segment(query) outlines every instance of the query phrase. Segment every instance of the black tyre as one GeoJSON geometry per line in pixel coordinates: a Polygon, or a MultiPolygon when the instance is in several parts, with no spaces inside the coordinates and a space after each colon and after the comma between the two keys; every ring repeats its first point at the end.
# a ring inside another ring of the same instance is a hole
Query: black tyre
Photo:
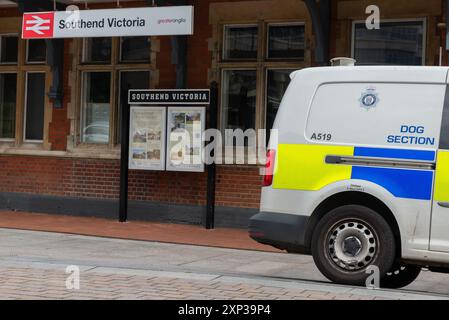
{"type": "Polygon", "coordinates": [[[393,289],[402,288],[412,283],[419,275],[421,271],[421,267],[413,265],[406,265],[394,264],[391,270],[386,273],[385,277],[381,280],[380,284],[381,288],[389,288],[393,289]]]}
{"type": "Polygon", "coordinates": [[[378,266],[381,278],[392,268],[395,257],[395,242],[393,233],[389,225],[381,215],[369,208],[358,205],[346,205],[332,210],[321,219],[315,229],[312,238],[312,253],[315,263],[322,274],[335,283],[354,285],[364,285],[369,274],[365,271],[371,265],[378,266]]]}

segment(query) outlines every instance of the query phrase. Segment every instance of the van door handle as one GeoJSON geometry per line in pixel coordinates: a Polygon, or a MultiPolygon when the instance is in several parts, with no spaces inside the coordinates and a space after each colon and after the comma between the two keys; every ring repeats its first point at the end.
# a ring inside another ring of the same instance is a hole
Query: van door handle
{"type": "Polygon", "coordinates": [[[341,164],[342,162],[342,158],[341,156],[327,155],[325,159],[325,163],[328,164],[341,164]]]}
{"type": "Polygon", "coordinates": [[[445,208],[449,208],[449,202],[438,202],[438,205],[445,208]]]}

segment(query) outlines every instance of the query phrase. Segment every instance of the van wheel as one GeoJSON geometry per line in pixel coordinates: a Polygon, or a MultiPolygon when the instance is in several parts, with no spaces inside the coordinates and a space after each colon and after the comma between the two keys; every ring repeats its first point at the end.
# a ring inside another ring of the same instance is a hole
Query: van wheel
{"type": "Polygon", "coordinates": [[[419,275],[421,271],[421,267],[413,265],[406,265],[394,264],[391,270],[386,273],[385,277],[381,280],[380,284],[381,288],[387,288],[396,289],[401,288],[407,286],[413,282],[419,275]]]}
{"type": "Polygon", "coordinates": [[[395,242],[393,232],[385,219],[372,209],[358,205],[346,205],[332,210],[321,219],[315,229],[312,239],[312,253],[315,263],[322,274],[335,283],[354,285],[364,285],[369,274],[364,271],[371,265],[378,266],[381,278],[392,268],[395,257],[395,242]]]}

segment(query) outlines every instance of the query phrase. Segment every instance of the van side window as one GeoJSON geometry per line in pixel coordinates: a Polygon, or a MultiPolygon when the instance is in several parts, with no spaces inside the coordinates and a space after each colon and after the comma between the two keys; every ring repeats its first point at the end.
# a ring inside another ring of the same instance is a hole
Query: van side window
{"type": "Polygon", "coordinates": [[[441,84],[385,83],[327,83],[319,87],[312,103],[306,126],[306,135],[309,140],[321,143],[331,143],[357,145],[368,145],[401,148],[425,148],[434,149],[438,148],[440,134],[441,114],[446,86],[441,84]]]}

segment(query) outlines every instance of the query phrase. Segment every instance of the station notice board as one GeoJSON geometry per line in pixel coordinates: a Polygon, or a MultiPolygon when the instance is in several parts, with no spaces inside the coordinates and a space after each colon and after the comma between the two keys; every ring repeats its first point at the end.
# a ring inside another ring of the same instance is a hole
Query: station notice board
{"type": "Polygon", "coordinates": [[[204,172],[204,165],[202,158],[204,144],[202,140],[202,134],[206,126],[206,107],[210,102],[210,90],[165,90],[129,90],[130,119],[129,154],[128,169],[147,170],[204,172]]]}

